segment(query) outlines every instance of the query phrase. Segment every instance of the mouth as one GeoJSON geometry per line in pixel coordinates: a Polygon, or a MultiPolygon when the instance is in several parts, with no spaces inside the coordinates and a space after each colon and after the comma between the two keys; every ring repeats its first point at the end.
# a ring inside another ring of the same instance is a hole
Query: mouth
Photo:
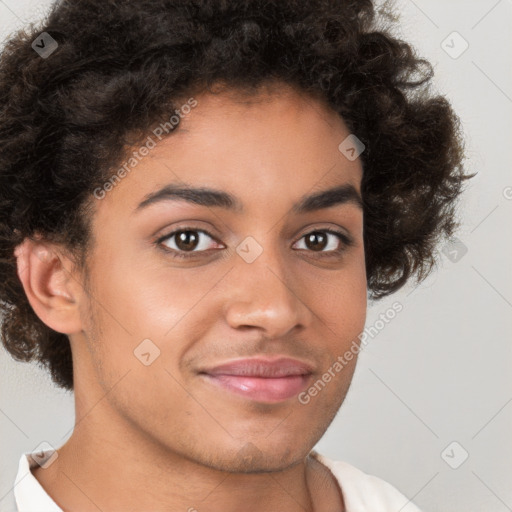
{"type": "Polygon", "coordinates": [[[206,381],[224,390],[252,400],[268,403],[275,403],[287,400],[295,396],[307,386],[313,374],[313,365],[289,358],[280,358],[276,360],[271,360],[259,358],[253,358],[233,361],[199,372],[206,381]]]}

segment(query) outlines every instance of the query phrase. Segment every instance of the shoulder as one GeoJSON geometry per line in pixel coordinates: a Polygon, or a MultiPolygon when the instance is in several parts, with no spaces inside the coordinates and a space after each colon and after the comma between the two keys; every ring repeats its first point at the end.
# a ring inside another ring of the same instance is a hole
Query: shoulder
{"type": "Polygon", "coordinates": [[[337,480],[341,490],[345,504],[346,512],[395,512],[399,510],[403,512],[421,512],[417,506],[390,483],[376,476],[368,474],[348,463],[340,460],[333,460],[312,450],[311,455],[328,468],[337,480]]]}

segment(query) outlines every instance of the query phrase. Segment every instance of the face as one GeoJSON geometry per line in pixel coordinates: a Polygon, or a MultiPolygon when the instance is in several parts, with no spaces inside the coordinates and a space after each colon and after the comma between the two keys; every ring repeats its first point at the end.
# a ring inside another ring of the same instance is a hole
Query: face
{"type": "Polygon", "coordinates": [[[159,449],[209,467],[232,471],[279,470],[303,459],[324,433],[346,397],[357,357],[333,371],[335,362],[348,350],[364,328],[367,298],[363,238],[363,212],[356,200],[362,176],[361,161],[346,159],[337,147],[350,133],[340,118],[319,101],[283,86],[279,93],[267,91],[245,103],[234,92],[195,96],[197,103],[174,133],[158,142],[130,173],[97,203],[92,225],[95,243],[89,263],[90,294],[81,297],[83,332],[71,336],[75,367],[75,394],[91,407],[103,396],[109,412],[101,421],[129,427],[129,431],[159,449]],[[271,367],[263,364],[219,366],[250,358],[274,361],[281,357],[296,360],[271,367]],[[175,192],[177,187],[216,191],[208,194],[175,192]],[[306,199],[332,189],[338,190],[315,201],[306,199]],[[321,378],[330,369],[330,378],[321,378]]]}

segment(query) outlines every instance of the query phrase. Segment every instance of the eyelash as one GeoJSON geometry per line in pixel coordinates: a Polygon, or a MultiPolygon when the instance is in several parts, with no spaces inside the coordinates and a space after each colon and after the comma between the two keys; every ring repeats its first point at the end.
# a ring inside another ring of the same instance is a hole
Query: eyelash
{"type": "MultiPolygon", "coordinates": [[[[321,251],[317,254],[327,254],[323,257],[329,257],[338,256],[350,247],[354,245],[353,239],[345,234],[332,229],[325,228],[323,229],[316,229],[304,234],[299,240],[313,233],[328,233],[337,236],[342,243],[342,247],[339,249],[328,251],[321,251]]],[[[178,233],[190,231],[205,234],[218,243],[215,237],[205,230],[191,227],[181,227],[160,238],[155,242],[158,246],[161,246],[162,242],[168,240],[178,233]]],[[[162,247],[163,250],[170,254],[172,258],[185,260],[194,258],[199,253],[206,252],[208,251],[179,251],[166,247],[162,247]]],[[[316,252],[306,249],[307,252],[316,252]]]]}

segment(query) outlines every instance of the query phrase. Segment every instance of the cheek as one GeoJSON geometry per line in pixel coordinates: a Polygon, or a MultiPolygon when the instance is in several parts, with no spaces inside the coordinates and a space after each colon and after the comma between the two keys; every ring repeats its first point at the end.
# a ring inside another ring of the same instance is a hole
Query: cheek
{"type": "Polygon", "coordinates": [[[326,369],[332,366],[341,357],[349,351],[348,356],[350,360],[343,360],[343,375],[336,378],[337,384],[343,387],[350,382],[351,375],[355,369],[361,336],[365,326],[367,311],[367,285],[364,260],[354,260],[351,264],[338,273],[331,275],[328,279],[324,278],[321,283],[317,283],[315,289],[319,291],[315,295],[316,306],[314,310],[320,319],[319,328],[324,334],[318,342],[323,344],[326,357],[323,362],[326,369]]]}
{"type": "Polygon", "coordinates": [[[308,286],[311,291],[317,305],[317,311],[331,324],[339,327],[333,330],[339,333],[345,333],[359,328],[363,329],[366,317],[367,303],[367,285],[364,255],[364,251],[357,251],[341,270],[333,272],[317,272],[313,279],[309,280],[308,286]]]}
{"type": "Polygon", "coordinates": [[[162,264],[152,265],[144,262],[141,257],[130,260],[117,260],[110,269],[104,268],[96,277],[102,292],[99,299],[111,317],[107,322],[122,333],[130,333],[137,337],[161,339],[187,314],[215,282],[215,275],[206,278],[202,276],[191,278],[191,274],[184,269],[176,269],[172,272],[162,264]]]}
{"type": "Polygon", "coordinates": [[[317,408],[323,410],[326,416],[332,418],[341,405],[349,389],[356,366],[360,348],[361,336],[365,326],[367,310],[367,286],[365,268],[364,263],[357,262],[349,269],[326,281],[322,285],[322,292],[319,307],[316,311],[322,322],[327,328],[319,326],[325,334],[318,341],[319,352],[323,352],[322,374],[319,379],[306,394],[305,398],[315,403],[317,408]]]}
{"type": "MultiPolygon", "coordinates": [[[[194,342],[203,336],[206,323],[205,309],[209,301],[200,301],[212,290],[219,279],[217,270],[204,270],[170,269],[161,264],[135,263],[118,260],[109,267],[105,265],[96,272],[92,304],[95,311],[96,322],[101,331],[94,339],[97,364],[101,361],[102,367],[109,373],[108,380],[114,382],[128,370],[132,371],[132,379],[141,372],[141,378],[146,379],[150,373],[153,379],[169,381],[169,375],[163,372],[165,367],[173,373],[183,356],[194,342]],[[150,358],[157,357],[150,367],[144,367],[137,355],[148,352],[150,358]]],[[[208,318],[218,318],[215,314],[208,318]]]]}

